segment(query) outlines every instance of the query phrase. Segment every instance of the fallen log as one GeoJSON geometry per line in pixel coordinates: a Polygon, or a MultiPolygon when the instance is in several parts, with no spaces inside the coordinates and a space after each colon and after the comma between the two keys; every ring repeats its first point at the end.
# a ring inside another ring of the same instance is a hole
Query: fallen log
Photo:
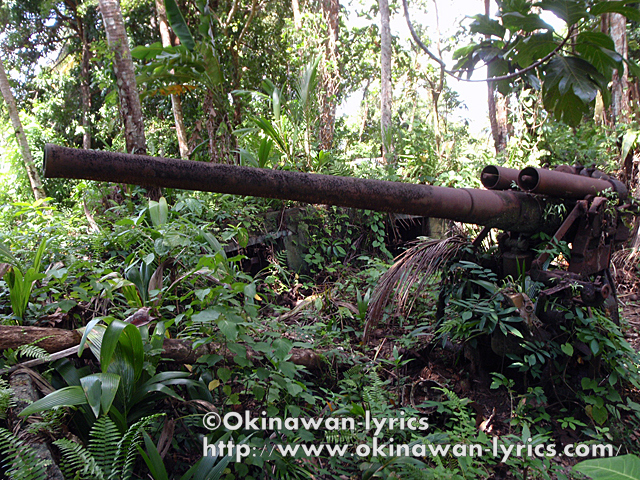
{"type": "MultiPolygon", "coordinates": [[[[82,335],[79,331],[54,328],[23,326],[12,326],[0,325],[0,350],[15,349],[23,345],[34,344],[42,348],[51,354],[77,346],[80,342],[82,335]]],[[[216,343],[208,343],[192,349],[193,341],[181,339],[164,339],[161,358],[165,360],[188,364],[195,363],[200,356],[210,354],[218,354],[230,360],[237,354],[221,345],[216,343]]],[[[292,348],[290,361],[295,364],[303,366],[312,371],[319,372],[325,362],[321,355],[310,349],[292,348]]],[[[247,346],[247,359],[253,359],[262,356],[247,346]]]]}
{"type": "Polygon", "coordinates": [[[0,325],[0,350],[15,349],[23,345],[36,343],[37,346],[42,348],[49,353],[54,353],[71,347],[79,344],[83,335],[76,330],[67,330],[55,328],[24,326],[14,326],[0,325]]]}

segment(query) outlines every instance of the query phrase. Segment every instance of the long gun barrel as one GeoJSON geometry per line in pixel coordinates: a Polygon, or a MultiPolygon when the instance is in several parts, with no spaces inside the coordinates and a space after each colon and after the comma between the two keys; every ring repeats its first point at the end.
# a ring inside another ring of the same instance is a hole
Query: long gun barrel
{"type": "Polygon", "coordinates": [[[514,232],[530,233],[549,229],[544,217],[545,202],[529,194],[512,191],[497,191],[466,188],[461,189],[395,182],[237,166],[99,151],[76,149],[47,144],[45,148],[45,176],[50,177],[75,178],[142,185],[149,187],[164,187],[300,201],[315,204],[323,204],[440,218],[493,227],[514,232]]]}

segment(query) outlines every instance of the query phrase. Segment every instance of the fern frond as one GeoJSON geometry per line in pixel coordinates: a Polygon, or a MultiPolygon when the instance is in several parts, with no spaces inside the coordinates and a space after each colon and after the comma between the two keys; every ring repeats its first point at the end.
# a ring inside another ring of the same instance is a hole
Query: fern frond
{"type": "Polygon", "coordinates": [[[42,360],[46,361],[50,361],[51,357],[48,352],[41,347],[33,344],[20,345],[16,350],[16,354],[26,358],[42,360]]]}
{"type": "Polygon", "coordinates": [[[152,422],[165,415],[163,414],[155,414],[143,418],[129,428],[118,444],[115,459],[113,463],[114,467],[109,480],[128,480],[132,475],[135,460],[139,452],[137,447],[142,444],[143,440],[142,431],[146,429],[152,422]]]}
{"type": "Polygon", "coordinates": [[[5,419],[7,410],[15,405],[15,401],[13,397],[13,391],[11,388],[9,383],[5,380],[0,378],[0,419],[5,419]]]}
{"type": "Polygon", "coordinates": [[[94,459],[96,463],[104,473],[105,477],[110,477],[112,473],[114,465],[114,460],[117,455],[118,443],[122,437],[113,421],[105,415],[96,420],[91,430],[90,435],[88,450],[94,459]]]}
{"type": "Polygon", "coordinates": [[[385,395],[387,382],[381,379],[376,369],[373,369],[367,373],[367,384],[363,389],[362,397],[364,401],[370,405],[385,405],[388,403],[388,399],[385,395]]]}
{"type": "Polygon", "coordinates": [[[59,466],[65,478],[89,478],[93,480],[105,480],[104,473],[97,464],[90,452],[81,445],[66,439],[60,439],[53,442],[59,449],[61,453],[61,460],[59,466]]]}
{"type": "Polygon", "coordinates": [[[42,460],[38,459],[33,449],[18,440],[14,434],[4,428],[0,428],[0,468],[5,469],[5,477],[12,480],[42,480],[47,478],[45,464],[42,460]]]}

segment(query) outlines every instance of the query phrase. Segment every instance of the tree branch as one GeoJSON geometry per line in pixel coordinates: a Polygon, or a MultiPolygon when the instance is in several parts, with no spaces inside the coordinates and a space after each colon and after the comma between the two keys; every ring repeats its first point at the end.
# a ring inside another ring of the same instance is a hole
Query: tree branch
{"type": "Polygon", "coordinates": [[[570,27],[568,34],[563,40],[552,52],[530,65],[522,69],[510,74],[495,77],[491,77],[484,79],[464,79],[457,75],[461,71],[453,71],[446,69],[446,65],[444,61],[433,54],[417,35],[409,17],[407,0],[403,0],[403,4],[406,21],[412,36],[417,45],[433,60],[437,62],[441,67],[442,71],[458,80],[470,83],[489,82],[494,82],[513,79],[518,77],[525,73],[534,69],[550,60],[554,55],[560,51],[571,37],[573,31],[570,27]]]}

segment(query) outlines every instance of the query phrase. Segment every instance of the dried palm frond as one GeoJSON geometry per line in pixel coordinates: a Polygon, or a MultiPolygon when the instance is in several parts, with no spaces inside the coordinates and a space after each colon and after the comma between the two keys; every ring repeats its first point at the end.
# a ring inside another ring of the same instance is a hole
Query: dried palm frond
{"type": "Polygon", "coordinates": [[[448,261],[457,256],[461,249],[470,244],[467,239],[460,236],[454,236],[444,239],[422,239],[414,246],[397,257],[394,264],[380,279],[372,295],[367,314],[363,336],[363,340],[366,344],[371,333],[378,323],[393,294],[393,300],[399,312],[410,312],[416,300],[423,288],[440,270],[448,261]],[[413,296],[408,304],[413,286],[418,286],[413,296]]]}

